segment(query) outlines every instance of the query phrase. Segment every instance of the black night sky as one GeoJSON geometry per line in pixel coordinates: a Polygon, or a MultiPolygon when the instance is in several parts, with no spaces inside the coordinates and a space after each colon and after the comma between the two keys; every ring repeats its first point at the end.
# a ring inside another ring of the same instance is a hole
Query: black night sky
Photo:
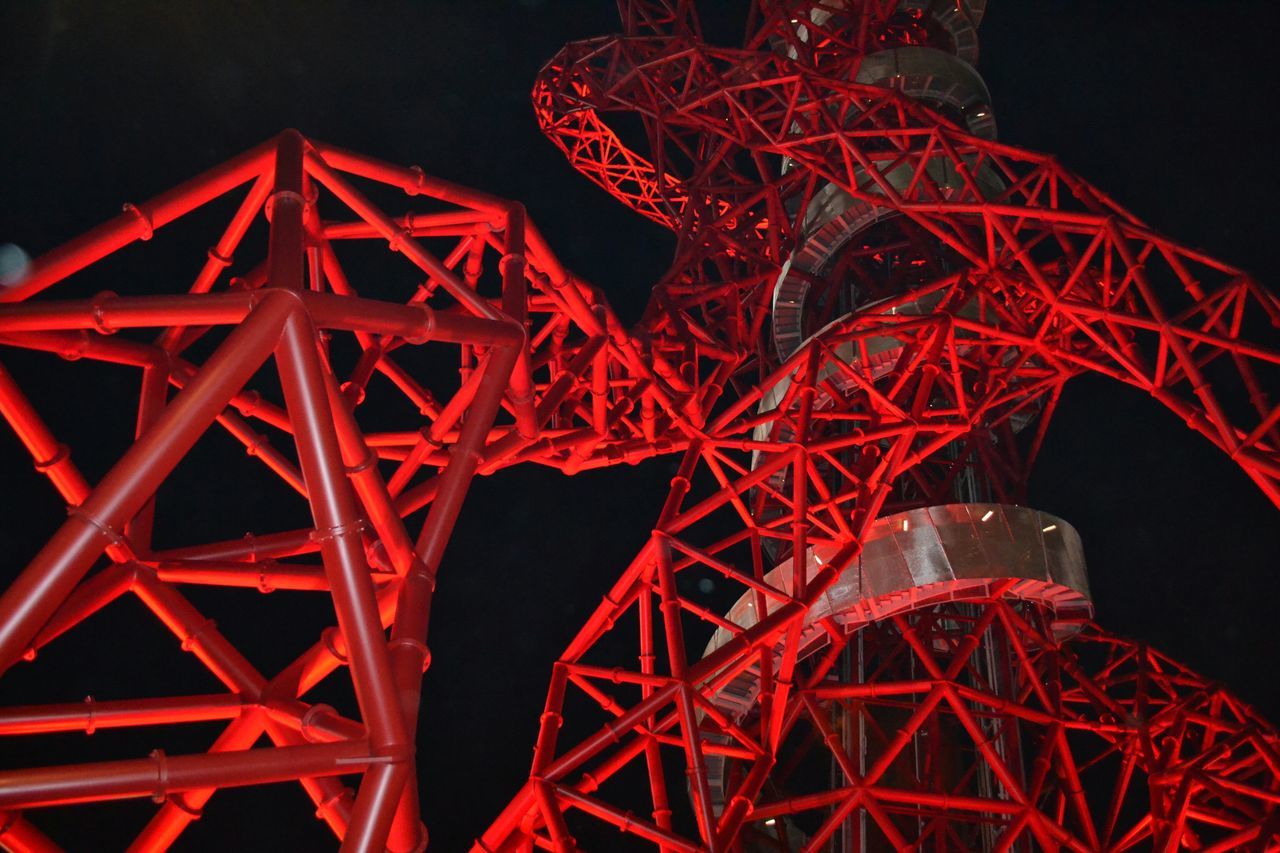
{"type": "MultiPolygon", "coordinates": [[[[292,125],[306,134],[524,203],[566,265],[607,292],[624,321],[633,322],[670,259],[673,240],[575,174],[537,130],[527,95],[537,69],[566,42],[618,29],[609,0],[437,0],[433,2],[88,2],[33,0],[0,8],[0,241],[40,252],[292,125]]],[[[992,0],[982,27],[981,70],[995,99],[1002,141],[1051,152],[1155,227],[1251,271],[1274,289],[1276,173],[1272,132],[1280,8],[1268,0],[992,0]]],[[[426,818],[436,850],[462,850],[524,781],[551,662],[646,537],[665,494],[673,459],[570,477],[543,469],[508,470],[474,485],[446,557],[434,615],[419,748],[426,818]]],[[[1149,398],[1102,379],[1083,378],[1069,385],[1031,485],[1029,504],[1069,519],[1084,537],[1099,622],[1117,633],[1142,638],[1233,689],[1272,719],[1280,719],[1280,687],[1275,668],[1280,539],[1274,508],[1234,465],[1149,398]]],[[[123,600],[0,681],[0,704],[206,692],[218,688],[138,603],[123,600]]],[[[1,357],[94,482],[130,440],[136,373],[7,350],[1,357]]],[[[228,438],[182,466],[161,496],[160,546],[284,529],[302,520],[257,488],[265,477],[228,438]]],[[[327,849],[333,841],[297,785],[220,792],[177,849],[327,849]]],[[[192,597],[269,673],[290,659],[332,618],[318,595],[232,591],[192,597]]],[[[52,294],[175,292],[187,288],[227,210],[180,226],[52,294]]],[[[10,430],[0,428],[0,584],[16,574],[66,515],[10,430]]],[[[204,750],[218,727],[203,725],[154,737],[112,732],[0,743],[1,767],[204,750]]],[[[70,850],[118,849],[156,808],[142,800],[39,813],[32,820],[70,850]]],[[[742,2],[705,2],[717,20],[731,20],[742,2]]]]}

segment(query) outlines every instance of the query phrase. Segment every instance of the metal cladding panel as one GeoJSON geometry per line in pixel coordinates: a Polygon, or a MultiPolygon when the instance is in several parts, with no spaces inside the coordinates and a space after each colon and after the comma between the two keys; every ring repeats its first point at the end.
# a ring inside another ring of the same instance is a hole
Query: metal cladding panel
{"type": "MultiPolygon", "coordinates": [[[[1074,621],[1091,613],[1083,550],[1077,532],[1065,521],[1030,508],[992,504],[955,504],[916,509],[878,519],[871,527],[860,555],[850,563],[807,616],[808,625],[830,616],[851,630],[864,623],[932,601],[986,594],[992,582],[1010,579],[1024,580],[1009,589],[1008,595],[1033,600],[1074,621]]],[[[744,629],[758,622],[753,592],[740,598],[727,614],[729,621],[744,629]]],[[[765,582],[789,596],[791,588],[792,562],[789,558],[765,575],[765,582]]],[[[824,567],[821,545],[807,550],[807,575],[811,577],[824,567]]],[[[722,628],[715,631],[705,651],[707,655],[730,640],[733,633],[722,628]]],[[[768,598],[769,612],[782,605],[780,599],[768,598]]]]}
{"type": "Polygon", "coordinates": [[[991,577],[1026,577],[1045,580],[1045,572],[1039,525],[1039,514],[1034,512],[1005,513],[998,513],[991,521],[1000,523],[992,526],[993,531],[1001,531],[1004,535],[984,536],[983,543],[986,554],[986,568],[991,577]]]}
{"type": "MultiPolygon", "coordinates": [[[[863,582],[862,598],[876,598],[914,585],[907,554],[904,553],[903,544],[893,534],[866,542],[856,565],[863,582]]],[[[855,602],[845,602],[846,606],[855,602]]]]}
{"type": "MultiPolygon", "coordinates": [[[[1010,597],[1037,601],[1058,618],[1051,630],[1060,640],[1072,634],[1091,613],[1083,551],[1076,531],[1063,520],[1030,508],[992,504],[952,504],[910,510],[877,519],[870,527],[862,549],[806,615],[802,635],[800,658],[817,653],[831,639],[818,625],[829,618],[851,633],[872,621],[935,604],[990,596],[993,584],[1015,580],[1003,593],[1010,597]]],[[[711,697],[716,707],[730,719],[740,721],[754,712],[760,688],[760,670],[754,665],[743,670],[711,697]]],[[[757,623],[754,592],[740,598],[726,616],[743,630],[757,623]]],[[[706,760],[717,808],[723,806],[724,755],[707,755],[706,760]]],[[[764,581],[782,592],[790,593],[794,565],[789,558],[766,574],[764,581]]],[[[824,568],[835,549],[826,544],[808,548],[806,572],[811,577],[824,568]]],[[[715,630],[703,656],[727,643],[735,634],[723,628],[715,630]]],[[[780,660],[781,644],[773,650],[775,663],[780,660]]],[[[770,612],[782,602],[769,598],[770,612]]]]}
{"type": "MultiPolygon", "coordinates": [[[[960,565],[980,565],[988,559],[983,542],[983,532],[976,524],[970,507],[963,505],[947,505],[949,506],[929,508],[931,519],[938,527],[944,539],[949,560],[960,565]],[[945,512],[947,517],[940,517],[945,512]]],[[[978,517],[985,513],[985,509],[978,517]]]]}
{"type": "MultiPolygon", "coordinates": [[[[977,30],[985,10],[986,0],[901,0],[899,8],[904,11],[920,11],[929,16],[949,36],[952,52],[959,58],[969,63],[977,61],[979,46],[977,30]]],[[[794,18],[796,32],[802,41],[809,41],[811,24],[817,29],[831,26],[832,18],[848,7],[850,0],[826,0],[821,4],[816,4],[802,17],[794,18]]],[[[786,55],[795,56],[795,49],[785,48],[786,55]]]]}
{"type": "MultiPolygon", "coordinates": [[[[807,275],[821,276],[844,246],[871,225],[900,215],[886,202],[883,206],[865,198],[856,198],[838,185],[829,183],[816,192],[805,213],[801,227],[805,240],[781,270],[773,295],[771,327],[778,358],[784,361],[818,331],[805,328],[806,304],[811,288],[807,275]]],[[[967,182],[944,156],[925,162],[924,171],[943,197],[956,201],[975,201],[997,198],[1005,191],[1004,182],[986,163],[971,164],[973,183],[967,182]]],[[[921,182],[914,168],[906,164],[895,166],[889,165],[882,175],[897,192],[906,192],[921,182]]],[[[854,173],[857,189],[876,196],[884,193],[879,184],[868,172],[855,168],[854,173]]],[[[929,313],[937,299],[934,303],[923,305],[916,311],[904,305],[900,313],[929,313]]],[[[863,305],[859,310],[866,311],[871,307],[863,305]]]]}
{"type": "MultiPolygon", "coordinates": [[[[939,528],[932,524],[908,524],[907,529],[893,532],[893,536],[899,547],[906,564],[911,585],[916,586],[924,586],[953,579],[947,553],[939,533],[939,528]]],[[[865,569],[875,570],[875,566],[865,566],[865,569]]]]}
{"type": "Polygon", "coordinates": [[[913,98],[950,107],[960,113],[970,132],[977,136],[994,140],[996,131],[989,90],[981,76],[970,64],[950,53],[924,46],[904,46],[878,52],[864,57],[856,77],[856,82],[896,89],[913,98]]]}
{"type": "MultiPolygon", "coordinates": [[[[1087,599],[1091,598],[1082,542],[1077,531],[1072,527],[1059,524],[1053,535],[1044,535],[1044,546],[1049,565],[1059,583],[1080,593],[1087,599]]],[[[1041,515],[1047,520],[1053,517],[1041,515]]]]}
{"type": "Polygon", "coordinates": [[[846,621],[839,618],[846,613],[847,608],[845,603],[851,600],[863,600],[868,594],[862,583],[863,579],[861,571],[852,571],[846,570],[839,578],[824,594],[819,604],[815,605],[814,612],[816,618],[820,619],[829,616],[836,617],[838,621],[846,621]]]}

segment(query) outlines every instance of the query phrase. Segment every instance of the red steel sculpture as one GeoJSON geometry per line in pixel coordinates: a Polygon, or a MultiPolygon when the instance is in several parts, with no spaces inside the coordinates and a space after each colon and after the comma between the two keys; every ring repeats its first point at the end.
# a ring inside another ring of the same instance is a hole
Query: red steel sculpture
{"type": "Polygon", "coordinates": [[[430,607],[444,547],[473,477],[524,461],[574,471],[683,453],[652,534],[554,666],[528,781],[476,842],[475,851],[594,848],[741,851],[1280,849],[1280,735],[1242,701],[1163,655],[1094,626],[1080,540],[1067,522],[1018,504],[1064,381],[1094,370],[1147,392],[1234,460],[1280,505],[1280,410],[1265,395],[1280,373],[1280,349],[1251,341],[1280,328],[1280,301],[1239,270],[1163,237],[1052,159],[997,142],[989,95],[973,67],[983,0],[754,0],[743,48],[711,47],[686,0],[622,0],[624,34],[570,44],[543,69],[533,95],[541,127],[580,172],[677,235],[677,257],[636,330],[623,329],[599,291],[565,271],[520,206],[288,132],[40,257],[23,283],[0,295],[0,344],[140,368],[136,441],[92,487],[10,374],[0,367],[0,411],[69,507],[68,519],[0,596],[0,671],[22,662],[126,593],[134,593],[225,687],[220,693],[0,708],[0,735],[15,736],[206,721],[226,724],[207,752],[0,771],[0,845],[15,851],[58,850],[22,813],[63,804],[151,796],[160,805],[130,849],[167,849],[219,788],[297,779],[347,851],[423,849],[413,751],[430,607]],[[160,550],[152,546],[156,490],[203,434],[225,430],[311,508],[310,527],[160,550]],[[186,294],[31,298],[210,201],[236,191],[244,198],[186,294]],[[337,622],[280,673],[261,673],[181,591],[199,585],[328,592],[337,622]],[[348,272],[351,241],[386,241],[422,282],[399,295],[348,272]],[[341,669],[350,672],[358,720],[306,697],[341,669]],[[265,261],[233,260],[260,215],[270,220],[265,261]],[[368,199],[377,183],[403,189],[414,208],[393,218],[368,199]],[[368,393],[403,398],[399,423],[369,423],[368,393]],[[716,584],[723,610],[692,593],[716,584]],[[421,368],[456,357],[457,372],[421,368]],[[415,536],[404,519],[427,509],[415,536]]]}

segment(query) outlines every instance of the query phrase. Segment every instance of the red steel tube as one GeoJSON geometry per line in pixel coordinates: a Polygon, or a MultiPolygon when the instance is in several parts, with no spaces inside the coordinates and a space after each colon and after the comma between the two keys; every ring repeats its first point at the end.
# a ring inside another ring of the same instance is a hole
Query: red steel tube
{"type": "Polygon", "coordinates": [[[380,853],[385,849],[392,823],[393,815],[412,769],[411,763],[405,759],[393,762],[374,765],[365,774],[352,809],[351,819],[343,838],[341,853],[380,853]]]}
{"type": "Polygon", "coordinates": [[[348,400],[340,391],[332,374],[325,373],[326,387],[342,458],[357,496],[378,536],[378,541],[385,550],[396,573],[402,575],[408,571],[412,558],[413,544],[396,509],[377,464],[378,457],[370,449],[350,409],[348,400]]]}
{"type": "MultiPolygon", "coordinates": [[[[304,791],[316,807],[316,815],[327,824],[338,838],[344,837],[350,821],[353,798],[353,792],[338,779],[330,777],[309,777],[298,780],[304,791]]],[[[304,743],[302,735],[269,718],[265,727],[268,734],[277,746],[298,746],[304,743]]]]}
{"type": "MultiPolygon", "coordinates": [[[[391,638],[392,668],[404,716],[410,727],[419,715],[422,672],[429,659],[426,643],[432,599],[443,551],[461,508],[463,500],[482,458],[480,451],[497,414],[512,371],[523,346],[510,345],[491,349],[468,419],[462,428],[457,445],[450,451],[450,460],[440,478],[440,485],[416,545],[421,562],[415,562],[402,583],[397,602],[391,638]]],[[[414,849],[414,835],[418,829],[416,785],[411,783],[398,808],[396,818],[396,841],[407,850],[414,849]]],[[[516,338],[523,341],[523,328],[516,338]]]]}
{"type": "Polygon", "coordinates": [[[70,450],[56,440],[7,370],[0,364],[0,413],[10,424],[35,461],[36,468],[48,477],[68,505],[75,506],[81,503],[89,492],[89,485],[70,459],[70,450]]]}
{"type": "Polygon", "coordinates": [[[154,552],[149,557],[153,560],[220,560],[249,562],[314,553],[319,550],[310,528],[255,536],[247,535],[242,538],[154,552]]]}
{"type": "Polygon", "coordinates": [[[392,219],[377,209],[325,162],[317,152],[313,151],[306,155],[306,165],[308,172],[366,221],[373,225],[395,249],[402,252],[421,269],[438,279],[449,293],[476,316],[493,320],[501,319],[501,315],[473,290],[460,280],[437,259],[428,252],[414,239],[403,232],[392,219]]]}
{"type": "MultiPolygon", "coordinates": [[[[202,809],[216,789],[205,785],[169,795],[154,817],[150,820],[128,848],[129,853],[147,853],[151,851],[167,849],[190,823],[199,817],[202,809]]],[[[210,748],[209,754],[241,752],[250,748],[262,734],[265,715],[255,712],[241,715],[226,728],[210,748]]]]}
{"type": "Polygon", "coordinates": [[[288,299],[271,298],[261,306],[249,320],[232,332],[197,376],[160,415],[154,425],[123,456],[0,598],[0,672],[12,664],[108,544],[118,541],[125,522],[132,518],[232,396],[256,371],[270,351],[286,318],[296,308],[288,299]]]}
{"type": "MultiPolygon", "coordinates": [[[[123,297],[105,293],[92,299],[26,303],[0,307],[0,331],[9,336],[25,333],[48,333],[59,330],[111,331],[128,328],[146,328],[182,324],[206,326],[240,324],[278,288],[265,288],[250,292],[215,293],[198,295],[123,297]]],[[[431,340],[453,343],[496,344],[512,340],[510,325],[500,318],[475,317],[455,311],[438,311],[421,304],[398,305],[359,297],[309,292],[296,294],[318,327],[397,337],[416,344],[431,340]]],[[[158,364],[164,353],[148,345],[125,341],[116,343],[117,347],[130,347],[138,353],[125,363],[158,364]]],[[[112,341],[101,341],[102,346],[112,346],[112,341]]]]}
{"type": "Polygon", "coordinates": [[[83,731],[91,735],[97,729],[195,722],[236,718],[244,709],[244,699],[236,694],[209,694],[204,695],[109,701],[97,701],[88,696],[83,702],[46,705],[13,706],[0,708],[0,735],[36,734],[54,732],[83,731]]]}
{"type": "Polygon", "coordinates": [[[350,850],[372,849],[384,845],[396,798],[407,774],[407,736],[396,698],[383,630],[360,534],[355,497],[346,477],[313,326],[304,314],[294,314],[285,325],[277,358],[289,412],[295,423],[299,454],[339,622],[348,645],[351,673],[362,714],[375,750],[394,759],[392,765],[364,778],[347,832],[361,845],[350,850]]]}
{"type": "MultiPolygon", "coordinates": [[[[502,279],[502,304],[504,313],[516,324],[525,329],[527,325],[528,299],[526,276],[525,239],[526,214],[523,205],[511,204],[507,210],[504,239],[504,255],[500,263],[502,279]]],[[[529,440],[536,438],[538,433],[534,403],[532,371],[529,346],[520,346],[516,364],[511,374],[509,394],[514,410],[519,436],[529,440]]]]}
{"type": "Polygon", "coordinates": [[[264,710],[271,721],[298,733],[308,742],[319,743],[366,740],[367,732],[364,726],[358,722],[341,716],[330,707],[322,705],[309,705],[301,700],[272,697],[263,702],[264,710]]]}
{"type": "MultiPolygon", "coordinates": [[[[152,365],[143,367],[134,437],[140,439],[160,415],[167,403],[170,366],[167,362],[164,366],[152,365]]],[[[125,535],[136,552],[146,553],[151,549],[156,499],[152,494],[137,515],[126,524],[125,535]]]]}
{"type": "Polygon", "coordinates": [[[352,668],[363,716],[369,726],[373,742],[380,748],[403,743],[403,720],[379,687],[388,690],[391,682],[385,655],[385,641],[359,529],[361,519],[342,461],[313,329],[304,315],[294,315],[287,324],[281,339],[278,357],[285,396],[297,430],[300,463],[306,480],[325,566],[333,591],[340,625],[352,656],[352,668]]]}
{"type": "Polygon", "coordinates": [[[268,253],[268,285],[296,290],[303,290],[303,220],[306,204],[303,194],[303,158],[304,140],[296,130],[289,129],[281,133],[276,140],[274,182],[273,191],[267,201],[267,212],[271,223],[268,253]]]}
{"type": "Polygon", "coordinates": [[[0,292],[0,303],[25,300],[122,247],[138,239],[149,239],[153,231],[260,174],[267,164],[272,143],[266,142],[142,204],[126,206],[125,212],[79,237],[37,258],[30,274],[19,286],[0,292]]]}
{"type": "Polygon", "coordinates": [[[303,777],[336,775],[359,772],[380,759],[370,756],[368,743],[361,742],[336,743],[193,755],[167,756],[157,750],[150,758],[86,764],[22,769],[0,772],[0,808],[28,808],[136,797],[158,797],[204,787],[228,787],[288,781],[303,777]]]}
{"type": "Polygon", "coordinates": [[[108,566],[79,585],[55,611],[30,644],[30,654],[35,652],[59,636],[82,622],[131,589],[135,578],[136,564],[130,562],[108,566]]]}
{"type": "MultiPolygon", "coordinates": [[[[190,288],[190,293],[205,293],[209,291],[222,272],[232,263],[233,255],[245,233],[263,206],[272,186],[272,175],[264,171],[253,184],[217,244],[209,249],[207,260],[190,288]]],[[[163,332],[157,339],[157,345],[171,352],[176,351],[187,330],[184,326],[173,326],[163,332]]]]}
{"type": "MultiPolygon", "coordinates": [[[[96,332],[64,330],[60,331],[9,333],[0,335],[0,344],[53,353],[67,360],[76,360],[84,358],[145,369],[164,366],[169,358],[160,348],[135,341],[108,337],[96,332]]],[[[5,309],[0,305],[0,314],[5,309]]]]}
{"type": "Polygon", "coordinates": [[[0,846],[11,853],[62,853],[61,849],[18,813],[0,812],[0,846]]]}
{"type": "MultiPolygon", "coordinates": [[[[330,587],[322,566],[283,564],[271,560],[257,563],[219,563],[199,561],[163,562],[155,566],[158,579],[167,583],[250,588],[265,592],[277,590],[312,591],[328,591],[330,587]]],[[[375,580],[384,581],[394,579],[394,574],[375,575],[375,580]]]]}
{"type": "Polygon", "coordinates": [[[182,594],[169,585],[158,580],[151,569],[139,566],[136,573],[133,588],[137,595],[180,641],[183,649],[191,651],[207,667],[210,672],[232,690],[257,699],[267,681],[238,649],[217,630],[213,620],[205,618],[182,594]]]}
{"type": "Polygon", "coordinates": [[[507,200],[427,174],[419,167],[405,167],[319,141],[313,141],[313,148],[335,169],[400,188],[410,195],[425,195],[463,207],[479,210],[491,216],[501,215],[510,204],[507,200]]]}

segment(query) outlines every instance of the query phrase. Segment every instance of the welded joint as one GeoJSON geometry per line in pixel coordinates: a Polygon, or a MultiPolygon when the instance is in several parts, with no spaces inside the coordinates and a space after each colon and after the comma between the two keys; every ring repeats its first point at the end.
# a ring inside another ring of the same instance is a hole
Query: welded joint
{"type": "Polygon", "coordinates": [[[416,345],[426,343],[433,340],[436,326],[435,311],[426,305],[418,304],[404,305],[403,307],[411,307],[419,311],[423,316],[422,322],[418,325],[419,331],[413,334],[402,336],[407,343],[416,345]]]}
{"type": "Polygon", "coordinates": [[[81,329],[76,331],[74,336],[77,342],[75,346],[69,345],[58,348],[57,355],[64,360],[70,362],[78,361],[84,358],[89,346],[91,338],[88,330],[81,329]]]}
{"type": "Polygon", "coordinates": [[[269,223],[271,221],[275,205],[279,201],[291,201],[297,203],[304,213],[309,205],[307,200],[302,194],[292,190],[282,189],[277,190],[270,194],[264,204],[264,214],[269,223]]]}
{"type": "Polygon", "coordinates": [[[601,783],[599,779],[589,770],[583,770],[580,774],[580,784],[581,790],[585,793],[593,793],[599,790],[601,783]]]}
{"type": "Polygon", "coordinates": [[[216,629],[216,621],[210,618],[204,620],[201,624],[192,631],[181,638],[180,647],[184,652],[194,652],[203,646],[203,636],[209,632],[216,629]]]}
{"type": "Polygon", "coordinates": [[[374,538],[365,549],[366,557],[369,562],[370,568],[388,574],[396,574],[394,565],[388,553],[385,545],[380,538],[374,538]]]}
{"type": "Polygon", "coordinates": [[[364,519],[356,519],[352,521],[327,528],[315,528],[309,535],[310,540],[322,546],[325,542],[340,540],[352,534],[362,534],[369,528],[364,519]]]}
{"type": "Polygon", "coordinates": [[[182,793],[173,793],[164,798],[164,802],[168,803],[188,817],[191,821],[197,821],[203,817],[203,809],[189,805],[182,793]]]}
{"type": "Polygon", "coordinates": [[[402,637],[390,640],[387,647],[393,652],[401,648],[409,650],[411,654],[421,659],[421,670],[424,674],[429,668],[432,661],[430,651],[426,643],[413,637],[402,637]]]}
{"type": "Polygon", "coordinates": [[[134,216],[138,223],[142,226],[143,230],[138,239],[145,241],[149,241],[152,237],[154,233],[154,225],[150,215],[137,205],[130,203],[126,203],[122,205],[122,212],[134,216]]]}
{"type": "Polygon", "coordinates": [[[390,251],[400,253],[404,245],[413,240],[413,234],[411,229],[407,228],[401,228],[393,233],[387,240],[387,244],[390,251]]]}
{"type": "Polygon", "coordinates": [[[253,457],[259,456],[263,447],[270,448],[271,446],[268,437],[262,433],[252,433],[244,443],[246,455],[253,457]]]}
{"type": "Polygon", "coordinates": [[[102,291],[94,296],[90,301],[91,321],[96,331],[105,336],[113,335],[119,330],[109,325],[106,319],[107,303],[119,298],[118,294],[112,291],[102,291]]]}
{"type": "Polygon", "coordinates": [[[34,470],[42,474],[47,472],[68,459],[71,452],[69,446],[63,443],[59,442],[56,446],[54,454],[46,460],[34,460],[33,464],[34,470]]]}
{"type": "Polygon", "coordinates": [[[513,252],[502,255],[498,263],[498,271],[505,275],[509,267],[513,265],[520,267],[522,272],[524,268],[528,266],[526,255],[523,253],[513,252]]]}
{"type": "Polygon", "coordinates": [[[377,453],[371,448],[366,445],[364,457],[354,465],[350,466],[344,466],[346,472],[349,477],[353,477],[360,474],[376,465],[378,461],[377,453]]]}
{"type": "Polygon", "coordinates": [[[299,733],[308,741],[314,743],[322,743],[327,741],[315,733],[316,717],[321,714],[330,714],[337,715],[336,709],[326,704],[318,703],[309,707],[299,720],[299,733]]]}
{"type": "Polygon", "coordinates": [[[216,246],[212,246],[207,249],[207,256],[210,262],[217,264],[224,269],[230,266],[233,261],[233,256],[229,255],[224,256],[218,252],[216,246]]]}
{"type": "Polygon", "coordinates": [[[436,590],[438,574],[430,569],[418,556],[416,552],[413,553],[411,565],[406,574],[406,580],[417,579],[426,583],[430,592],[434,593],[436,590]]]}
{"type": "Polygon", "coordinates": [[[333,626],[329,626],[321,632],[321,642],[329,654],[336,660],[345,665],[350,663],[346,652],[340,649],[338,639],[339,631],[337,627],[333,626]]]}
{"type": "MultiPolygon", "coordinates": [[[[237,395],[232,404],[241,415],[245,417],[250,417],[257,411],[261,404],[263,399],[259,392],[252,390],[246,390],[237,395]]],[[[246,538],[252,539],[251,534],[246,534],[246,538]]]]}
{"type": "Polygon", "coordinates": [[[151,797],[152,801],[157,804],[165,803],[169,784],[167,760],[165,753],[162,749],[157,748],[148,755],[154,762],[157,776],[155,789],[151,797]]]}
{"type": "Polygon", "coordinates": [[[414,196],[426,194],[427,177],[425,171],[419,165],[413,165],[407,168],[415,177],[413,183],[404,185],[403,189],[407,196],[414,196]]]}
{"type": "Polygon", "coordinates": [[[94,698],[90,695],[86,695],[83,701],[86,706],[86,720],[84,730],[85,735],[90,735],[94,734],[96,730],[95,707],[96,704],[94,698]]]}
{"type": "Polygon", "coordinates": [[[617,610],[620,605],[620,601],[614,599],[611,594],[605,594],[602,598],[602,603],[609,605],[609,615],[605,617],[604,630],[609,631],[615,627],[617,619],[612,614],[617,612],[617,610]]]}
{"type": "Polygon", "coordinates": [[[352,798],[355,795],[351,788],[344,786],[328,798],[318,803],[315,813],[315,817],[320,820],[326,820],[326,815],[338,808],[343,800],[352,798]]]}
{"type": "Polygon", "coordinates": [[[96,529],[111,545],[128,546],[128,540],[122,532],[117,530],[110,525],[93,517],[78,506],[68,506],[67,512],[68,517],[96,529]]]}
{"type": "Polygon", "coordinates": [[[339,384],[339,391],[341,395],[353,408],[358,406],[363,403],[366,397],[366,390],[364,386],[354,381],[345,381],[339,384]]]}
{"type": "Polygon", "coordinates": [[[445,448],[445,442],[441,439],[434,438],[432,434],[433,425],[428,425],[419,428],[418,431],[422,441],[426,444],[438,450],[445,448]]]}
{"type": "Polygon", "coordinates": [[[292,190],[277,190],[268,197],[269,202],[278,200],[289,201],[296,201],[301,205],[306,205],[307,201],[301,192],[295,192],[292,190]]]}
{"type": "MultiPolygon", "coordinates": [[[[535,401],[535,396],[532,390],[522,394],[518,394],[509,390],[506,395],[512,404],[519,406],[531,404],[535,401]]],[[[522,438],[532,438],[536,436],[536,432],[534,435],[526,436],[522,436],[522,438]]]]}
{"type": "Polygon", "coordinates": [[[257,589],[261,594],[268,594],[276,591],[276,587],[272,586],[268,579],[268,573],[276,568],[278,564],[276,560],[268,560],[259,564],[259,573],[257,589]]]}
{"type": "MultiPolygon", "coordinates": [[[[737,791],[730,798],[726,807],[726,811],[740,805],[744,811],[744,820],[750,817],[750,815],[754,808],[754,804],[752,799],[737,791]]],[[[669,815],[671,810],[667,810],[669,815]]]]}

